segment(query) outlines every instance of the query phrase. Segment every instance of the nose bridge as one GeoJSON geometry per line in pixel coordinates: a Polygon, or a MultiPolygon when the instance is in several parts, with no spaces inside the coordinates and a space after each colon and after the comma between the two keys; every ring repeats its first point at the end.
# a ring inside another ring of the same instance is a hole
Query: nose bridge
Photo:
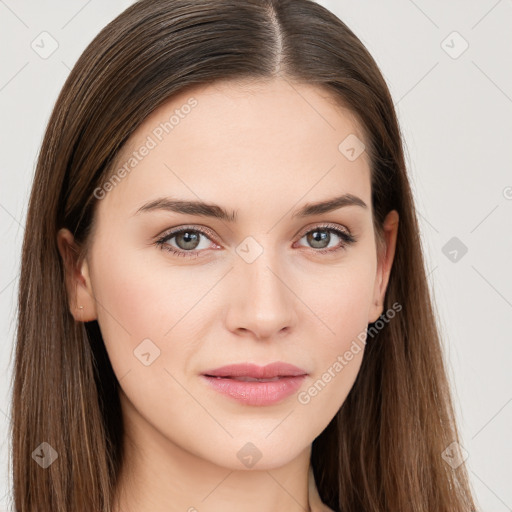
{"type": "Polygon", "coordinates": [[[250,330],[258,337],[269,337],[292,325],[295,320],[293,294],[286,284],[287,275],[282,257],[269,243],[260,243],[250,239],[241,243],[237,250],[237,257],[234,264],[235,270],[233,277],[236,283],[236,291],[233,295],[230,307],[230,328],[250,330]]]}

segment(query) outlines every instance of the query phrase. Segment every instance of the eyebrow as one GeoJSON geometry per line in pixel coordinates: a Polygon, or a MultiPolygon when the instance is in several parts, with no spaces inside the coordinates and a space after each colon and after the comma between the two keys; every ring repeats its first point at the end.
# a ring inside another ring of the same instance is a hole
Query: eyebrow
{"type": "MultiPolygon", "coordinates": [[[[160,210],[170,211],[176,213],[210,217],[215,218],[229,222],[237,222],[237,211],[229,211],[219,205],[198,201],[182,200],[165,197],[156,199],[145,204],[136,211],[135,215],[145,212],[160,210]]],[[[344,195],[319,202],[307,204],[291,216],[300,218],[327,213],[348,206],[358,206],[363,208],[367,208],[366,203],[358,197],[351,194],[344,194],[344,195]]]]}

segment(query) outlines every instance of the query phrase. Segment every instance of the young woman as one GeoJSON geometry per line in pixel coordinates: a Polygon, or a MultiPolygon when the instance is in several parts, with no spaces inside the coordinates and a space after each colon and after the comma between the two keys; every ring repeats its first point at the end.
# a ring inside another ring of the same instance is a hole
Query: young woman
{"type": "Polygon", "coordinates": [[[467,512],[475,509],[464,463],[457,451],[458,437],[436,322],[428,290],[417,221],[403,156],[401,136],[390,93],[374,60],[350,29],[329,11],[309,0],[143,0],[136,2],[101,31],[76,63],[55,105],[40,152],[29,207],[22,258],[12,420],[14,505],[17,512],[310,511],[364,511],[467,512]]]}

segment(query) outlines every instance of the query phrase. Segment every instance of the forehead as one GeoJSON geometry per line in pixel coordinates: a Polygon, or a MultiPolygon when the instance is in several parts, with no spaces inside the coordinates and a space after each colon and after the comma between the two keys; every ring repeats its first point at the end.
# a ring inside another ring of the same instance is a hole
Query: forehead
{"type": "Polygon", "coordinates": [[[150,114],[132,135],[117,157],[113,172],[125,168],[124,176],[109,193],[105,202],[130,203],[133,208],[142,201],[166,194],[195,199],[232,202],[236,198],[242,207],[245,201],[265,207],[265,201],[275,201],[276,197],[292,205],[302,197],[316,199],[334,195],[334,190],[369,197],[369,168],[367,154],[364,150],[357,159],[349,159],[344,151],[347,140],[364,142],[364,134],[352,112],[343,106],[327,90],[308,84],[301,84],[282,79],[268,81],[226,81],[190,88],[175,95],[150,114]]]}

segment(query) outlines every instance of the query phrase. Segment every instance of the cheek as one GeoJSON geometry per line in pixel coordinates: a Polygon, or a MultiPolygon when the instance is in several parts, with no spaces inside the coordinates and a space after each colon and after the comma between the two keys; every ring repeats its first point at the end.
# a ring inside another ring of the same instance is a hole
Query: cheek
{"type": "Polygon", "coordinates": [[[332,339],[335,344],[355,334],[367,325],[369,311],[372,304],[375,281],[375,261],[369,256],[357,256],[339,266],[335,269],[331,269],[321,275],[310,273],[307,278],[301,279],[302,283],[299,294],[311,312],[311,316],[317,316],[319,331],[325,340],[332,339]]]}
{"type": "Polygon", "coordinates": [[[298,397],[298,402],[311,410],[322,411],[322,419],[333,416],[342,405],[351,389],[359,372],[364,352],[369,309],[373,300],[373,294],[375,275],[375,265],[371,257],[366,260],[361,259],[355,264],[348,264],[325,277],[316,280],[317,286],[313,288],[311,280],[303,289],[303,296],[309,298],[308,304],[312,311],[310,320],[302,325],[314,340],[315,374],[308,385],[298,397]]]}
{"type": "Polygon", "coordinates": [[[169,265],[162,257],[155,258],[155,249],[115,251],[116,243],[112,237],[110,244],[99,244],[93,259],[94,263],[91,273],[97,308],[98,323],[115,373],[119,377],[132,370],[144,372],[144,361],[139,360],[142,354],[150,354],[142,359],[155,360],[150,368],[187,368],[196,347],[197,330],[212,308],[211,298],[206,297],[218,278],[205,268],[201,277],[201,270],[187,271],[182,267],[169,265]]]}
{"type": "Polygon", "coordinates": [[[119,377],[131,369],[135,362],[134,351],[143,340],[150,339],[159,347],[161,334],[165,327],[164,323],[169,323],[173,308],[169,307],[165,313],[159,306],[166,301],[162,300],[166,284],[158,281],[158,277],[149,271],[143,260],[134,258],[134,252],[116,251],[116,244],[113,239],[111,244],[99,244],[94,255],[94,264],[91,270],[91,276],[96,302],[98,322],[114,370],[119,377]]]}

